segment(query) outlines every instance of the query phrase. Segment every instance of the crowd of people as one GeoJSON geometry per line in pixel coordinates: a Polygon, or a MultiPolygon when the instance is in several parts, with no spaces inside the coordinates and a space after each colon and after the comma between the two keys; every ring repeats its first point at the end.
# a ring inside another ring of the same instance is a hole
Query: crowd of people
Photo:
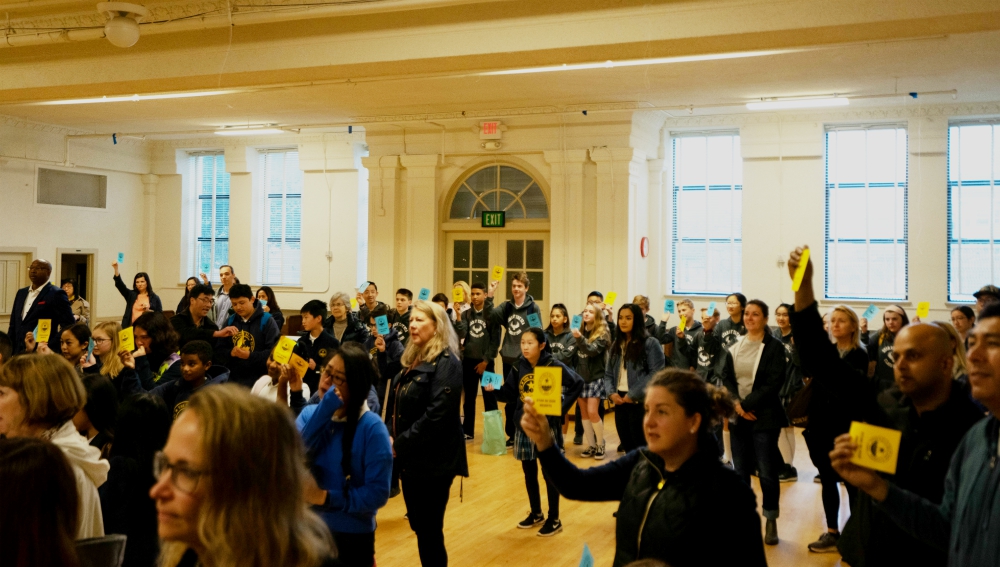
{"type": "MultiPolygon", "coordinates": [[[[267,565],[374,567],[378,510],[401,493],[422,566],[447,566],[444,517],[455,479],[471,475],[467,453],[476,437],[477,398],[504,426],[483,429],[521,461],[529,509],[517,526],[548,538],[564,532],[559,499],[617,502],[615,567],[654,560],[666,565],[766,565],[765,546],[779,545],[780,483],[797,481],[795,428],[800,427],[816,471],[828,529],[807,548],[815,553],[838,552],[850,566],[897,564],[984,566],[1000,564],[1000,485],[1000,289],[988,284],[977,293],[977,305],[954,308],[950,322],[910,320],[902,305],[885,305],[878,331],[846,304],[820,311],[808,261],[792,304],[770,305],[735,292],[726,298],[724,312],[680,298],[656,319],[642,294],[616,309],[596,290],[578,314],[555,302],[544,323],[525,272],[512,275],[508,301],[493,304],[499,282],[455,282],[452,292],[414,301],[411,290],[397,288],[391,306],[380,301],[376,283],[301,305],[299,336],[285,338],[286,319],[271,288],[242,285],[231,266],[221,266],[218,290],[204,273],[188,279],[177,313],[168,319],[147,273],[137,273],[129,289],[114,263],[114,282],[126,302],[122,321],[97,321],[70,281],[52,285],[50,263],[36,259],[29,268],[30,285],[16,294],[8,334],[0,333],[0,549],[6,565],[83,565],[91,544],[110,533],[125,537],[124,566],[267,565]],[[897,470],[891,476],[856,465],[857,442],[847,433],[855,421],[901,431],[897,470]],[[543,415],[534,398],[539,368],[561,373],[559,415],[543,415]],[[619,446],[607,446],[604,419],[613,410],[619,446]],[[841,484],[845,484],[851,514],[841,534],[841,484]],[[500,358],[500,386],[483,379],[500,358]],[[572,447],[562,433],[575,406],[572,447]],[[546,483],[548,511],[542,509],[539,471],[546,483]],[[582,459],[604,460],[608,463],[580,469],[582,459]],[[759,479],[761,503],[752,491],[752,476],[759,479]]],[[[801,247],[788,256],[792,278],[803,257],[801,247]]]]}

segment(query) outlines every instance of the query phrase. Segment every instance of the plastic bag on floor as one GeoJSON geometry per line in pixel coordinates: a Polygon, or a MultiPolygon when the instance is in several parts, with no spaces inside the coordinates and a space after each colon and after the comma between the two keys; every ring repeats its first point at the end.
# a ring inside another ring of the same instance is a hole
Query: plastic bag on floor
{"type": "Polygon", "coordinates": [[[503,419],[501,411],[497,410],[483,412],[483,442],[481,448],[483,454],[498,456],[506,455],[506,437],[504,429],[503,419]]]}

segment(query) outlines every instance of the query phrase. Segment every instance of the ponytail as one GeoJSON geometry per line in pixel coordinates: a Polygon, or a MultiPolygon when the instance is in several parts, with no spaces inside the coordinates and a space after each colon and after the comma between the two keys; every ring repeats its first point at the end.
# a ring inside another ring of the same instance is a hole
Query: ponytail
{"type": "Polygon", "coordinates": [[[673,368],[667,368],[655,374],[649,382],[648,388],[659,387],[665,388],[673,394],[677,402],[685,411],[686,415],[690,416],[696,413],[702,417],[699,435],[709,433],[715,426],[731,416],[735,411],[735,406],[727,390],[708,384],[701,379],[695,372],[673,368]]]}

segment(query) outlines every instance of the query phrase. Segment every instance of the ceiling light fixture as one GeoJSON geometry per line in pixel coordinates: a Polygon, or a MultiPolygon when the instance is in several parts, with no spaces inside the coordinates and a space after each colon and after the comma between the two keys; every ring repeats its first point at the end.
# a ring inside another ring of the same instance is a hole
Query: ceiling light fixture
{"type": "Polygon", "coordinates": [[[850,102],[848,98],[835,96],[833,97],[790,99],[778,99],[764,100],[757,102],[751,102],[746,104],[746,109],[756,111],[809,108],[848,106],[850,102]]]}
{"type": "Polygon", "coordinates": [[[244,127],[232,127],[215,131],[214,134],[222,136],[240,136],[263,135],[274,135],[288,133],[284,130],[279,128],[267,127],[252,127],[248,128],[244,127]]]}
{"type": "Polygon", "coordinates": [[[140,37],[139,20],[150,16],[149,10],[143,6],[126,2],[102,2],[97,4],[98,12],[104,13],[108,19],[104,28],[105,36],[111,44],[123,48],[127,48],[136,44],[140,37]]]}
{"type": "Polygon", "coordinates": [[[107,96],[77,99],[56,100],[30,103],[27,104],[33,106],[60,105],[95,104],[100,103],[133,102],[170,99],[190,98],[221,95],[237,93],[243,91],[235,90],[222,90],[218,91],[209,91],[155,94],[138,95],[140,94],[117,96],[107,96]]]}
{"type": "Polygon", "coordinates": [[[523,68],[481,72],[479,76],[488,76],[522,74],[584,70],[591,69],[625,67],[677,63],[711,61],[766,56],[809,51],[816,48],[790,48],[786,49],[722,53],[682,56],[614,61],[610,60],[599,62],[523,68]]]}

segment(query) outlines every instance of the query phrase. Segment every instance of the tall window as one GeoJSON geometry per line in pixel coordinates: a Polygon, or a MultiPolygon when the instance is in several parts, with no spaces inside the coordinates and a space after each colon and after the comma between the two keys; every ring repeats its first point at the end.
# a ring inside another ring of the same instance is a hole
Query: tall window
{"type": "Polygon", "coordinates": [[[972,294],[984,285],[995,283],[1000,275],[1000,248],[995,244],[1000,235],[1000,196],[996,192],[1000,170],[1000,124],[979,123],[952,125],[949,129],[948,164],[948,227],[949,249],[948,263],[949,302],[975,302],[972,294]]]}
{"type": "Polygon", "coordinates": [[[259,169],[262,181],[263,207],[263,222],[260,240],[260,259],[258,263],[258,281],[264,284],[277,285],[299,285],[301,281],[301,209],[303,176],[299,166],[298,152],[294,150],[261,151],[259,169]]]}
{"type": "Polygon", "coordinates": [[[742,166],[739,135],[730,131],[716,134],[691,136],[683,135],[673,138],[673,236],[672,293],[695,294],[727,294],[741,289],[742,271],[742,166]]]}
{"type": "Polygon", "coordinates": [[[907,298],[907,132],[899,125],[880,125],[873,127],[830,128],[826,133],[826,297],[841,299],[872,299],[899,300],[907,298]]]}
{"type": "Polygon", "coordinates": [[[190,178],[194,185],[195,209],[192,213],[195,221],[190,253],[190,273],[207,273],[213,280],[218,281],[219,266],[229,263],[229,218],[230,174],[226,172],[224,154],[220,152],[190,154],[188,161],[190,178]]]}

